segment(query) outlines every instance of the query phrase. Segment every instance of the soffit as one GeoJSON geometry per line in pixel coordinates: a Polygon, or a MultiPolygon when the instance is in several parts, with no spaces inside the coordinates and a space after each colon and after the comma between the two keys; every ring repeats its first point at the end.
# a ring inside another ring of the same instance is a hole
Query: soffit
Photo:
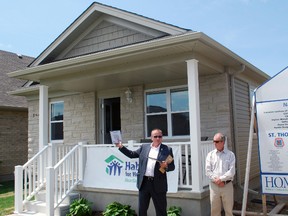
{"type": "Polygon", "coordinates": [[[129,86],[162,82],[187,78],[186,60],[196,58],[199,62],[199,76],[203,76],[220,73],[224,73],[227,67],[232,71],[236,71],[241,69],[241,64],[246,63],[246,71],[253,74],[258,74],[259,77],[263,76],[259,70],[255,72],[256,68],[250,67],[251,65],[225,48],[211,40],[201,33],[191,33],[191,34],[167,38],[122,48],[70,59],[39,66],[11,74],[13,76],[40,82],[41,84],[49,86],[49,89],[57,89],[62,90],[87,92],[129,86]]]}

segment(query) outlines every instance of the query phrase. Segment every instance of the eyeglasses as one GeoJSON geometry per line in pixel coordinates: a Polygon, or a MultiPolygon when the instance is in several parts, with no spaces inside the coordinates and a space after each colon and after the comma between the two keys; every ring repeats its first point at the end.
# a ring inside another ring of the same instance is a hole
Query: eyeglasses
{"type": "Polygon", "coordinates": [[[153,138],[162,138],[162,136],[153,136],[153,138]]]}
{"type": "Polygon", "coordinates": [[[212,141],[215,143],[224,142],[220,140],[221,141],[215,140],[212,141]]]}

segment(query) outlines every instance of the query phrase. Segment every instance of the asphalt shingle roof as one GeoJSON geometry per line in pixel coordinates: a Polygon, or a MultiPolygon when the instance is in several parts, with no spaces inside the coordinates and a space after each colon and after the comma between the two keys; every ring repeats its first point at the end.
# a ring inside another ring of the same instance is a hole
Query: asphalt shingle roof
{"type": "Polygon", "coordinates": [[[27,81],[28,80],[22,80],[8,77],[7,73],[10,72],[23,69],[27,67],[33,60],[34,58],[27,56],[22,55],[18,55],[14,53],[9,52],[0,50],[0,108],[7,107],[27,107],[27,102],[25,97],[15,96],[9,95],[7,92],[15,90],[23,86],[27,81]]]}

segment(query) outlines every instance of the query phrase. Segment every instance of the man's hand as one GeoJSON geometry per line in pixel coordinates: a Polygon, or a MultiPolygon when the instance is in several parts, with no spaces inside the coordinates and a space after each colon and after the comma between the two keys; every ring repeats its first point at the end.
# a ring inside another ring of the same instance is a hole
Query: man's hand
{"type": "Polygon", "coordinates": [[[115,143],[116,147],[120,148],[124,147],[123,146],[121,142],[117,143],[115,143]]]}
{"type": "Polygon", "coordinates": [[[215,178],[213,182],[219,186],[220,187],[224,187],[225,185],[226,184],[222,181],[221,180],[220,178],[216,178],[216,180],[215,178]]]}
{"type": "Polygon", "coordinates": [[[162,169],[166,169],[168,167],[168,163],[166,161],[162,161],[160,164],[160,166],[162,169]]]}

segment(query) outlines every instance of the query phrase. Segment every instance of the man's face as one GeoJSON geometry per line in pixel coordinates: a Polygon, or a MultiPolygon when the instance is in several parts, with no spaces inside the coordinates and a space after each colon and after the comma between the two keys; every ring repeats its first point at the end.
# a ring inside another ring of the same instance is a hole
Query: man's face
{"type": "Polygon", "coordinates": [[[223,151],[224,147],[224,141],[222,141],[220,136],[215,135],[213,141],[214,144],[216,149],[219,151],[223,151]]]}
{"type": "Polygon", "coordinates": [[[151,135],[151,139],[153,143],[153,145],[157,147],[158,146],[162,143],[162,132],[157,130],[153,131],[152,131],[151,135]]]}

